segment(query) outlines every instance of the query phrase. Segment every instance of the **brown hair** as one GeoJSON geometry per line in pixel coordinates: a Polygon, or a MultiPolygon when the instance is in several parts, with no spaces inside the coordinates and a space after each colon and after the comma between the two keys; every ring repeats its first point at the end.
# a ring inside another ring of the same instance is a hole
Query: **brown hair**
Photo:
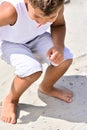
{"type": "Polygon", "coordinates": [[[45,16],[46,15],[47,16],[51,14],[57,10],[64,2],[64,0],[29,0],[29,3],[33,6],[31,7],[37,8],[37,7],[41,9],[45,16]]]}

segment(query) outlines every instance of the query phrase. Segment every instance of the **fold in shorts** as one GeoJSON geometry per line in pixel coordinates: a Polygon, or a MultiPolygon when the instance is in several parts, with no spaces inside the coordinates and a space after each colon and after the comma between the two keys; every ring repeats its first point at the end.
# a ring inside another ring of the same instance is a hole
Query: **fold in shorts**
{"type": "MultiPolygon", "coordinates": [[[[15,74],[21,77],[26,77],[34,73],[39,71],[43,71],[42,63],[48,63],[46,64],[50,65],[50,61],[47,57],[46,55],[48,50],[52,47],[53,47],[53,43],[50,33],[47,32],[43,34],[24,44],[20,43],[14,43],[6,41],[3,41],[1,45],[2,56],[2,60],[3,58],[7,63],[13,65],[11,66],[15,67],[15,74]]],[[[64,60],[71,59],[73,58],[73,56],[69,49],[65,47],[64,50],[64,60]]]]}

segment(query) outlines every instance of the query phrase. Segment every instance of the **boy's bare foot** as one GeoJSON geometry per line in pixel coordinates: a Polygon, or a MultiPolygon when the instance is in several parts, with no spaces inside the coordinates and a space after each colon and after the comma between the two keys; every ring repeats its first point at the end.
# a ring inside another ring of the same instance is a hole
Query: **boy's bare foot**
{"type": "Polygon", "coordinates": [[[71,103],[72,101],[73,93],[68,89],[64,87],[60,88],[54,88],[54,86],[51,90],[47,91],[47,88],[46,90],[44,89],[40,86],[39,88],[40,92],[41,92],[49,96],[55,97],[68,103],[71,103]]]}
{"type": "Polygon", "coordinates": [[[4,102],[3,102],[1,116],[1,120],[7,123],[15,124],[17,121],[16,116],[17,102],[10,101],[8,97],[7,96],[4,102]]]}

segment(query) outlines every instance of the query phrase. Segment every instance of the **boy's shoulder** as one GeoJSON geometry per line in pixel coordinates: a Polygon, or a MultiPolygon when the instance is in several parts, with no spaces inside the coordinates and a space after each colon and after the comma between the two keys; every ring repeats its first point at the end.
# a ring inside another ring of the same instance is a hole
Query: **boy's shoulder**
{"type": "Polygon", "coordinates": [[[15,8],[12,4],[7,1],[5,1],[1,3],[0,6],[0,26],[11,24],[11,25],[15,23],[17,17],[17,13],[15,8]]]}

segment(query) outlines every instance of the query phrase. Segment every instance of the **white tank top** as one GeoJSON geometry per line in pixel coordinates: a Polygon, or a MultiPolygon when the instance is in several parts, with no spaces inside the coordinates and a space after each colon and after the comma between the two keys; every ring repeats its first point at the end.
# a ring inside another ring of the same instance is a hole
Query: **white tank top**
{"type": "Polygon", "coordinates": [[[0,28],[0,40],[3,41],[3,40],[12,42],[17,43],[25,43],[33,39],[39,35],[44,34],[42,33],[46,32],[49,27],[51,23],[46,23],[46,24],[41,26],[38,28],[37,29],[38,24],[39,23],[37,23],[33,20],[30,18],[29,18],[27,10],[25,5],[24,0],[0,0],[0,4],[1,3],[5,1],[10,2],[16,9],[18,15],[16,23],[12,26],[8,25],[1,27],[0,28]]]}

